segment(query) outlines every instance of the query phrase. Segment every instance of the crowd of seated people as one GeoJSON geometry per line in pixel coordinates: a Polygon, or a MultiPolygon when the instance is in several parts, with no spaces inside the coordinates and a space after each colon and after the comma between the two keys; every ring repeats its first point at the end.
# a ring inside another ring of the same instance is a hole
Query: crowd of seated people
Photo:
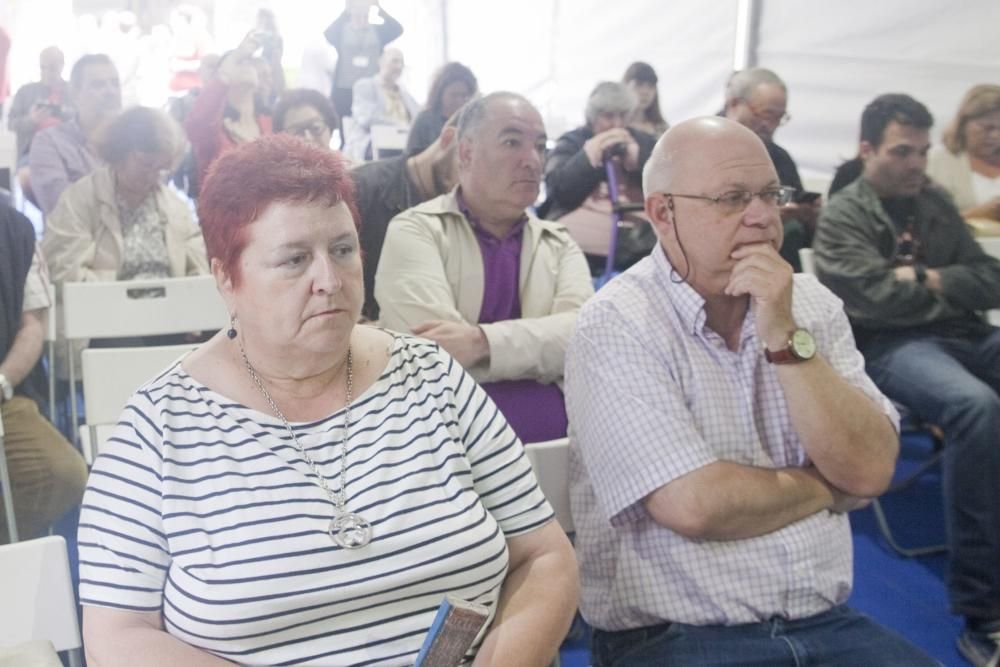
{"type": "Polygon", "coordinates": [[[32,537],[80,500],[86,471],[74,448],[41,417],[40,335],[50,306],[45,282],[152,279],[212,273],[232,324],[136,393],[87,481],[80,531],[86,646],[94,661],[234,664],[412,662],[445,592],[487,605],[491,624],[476,644],[482,664],[546,664],[554,655],[578,605],[594,632],[594,665],[720,664],[729,656],[760,664],[936,664],[916,646],[845,606],[852,584],[849,512],[865,506],[889,485],[899,450],[899,404],[946,436],[943,475],[951,610],[965,619],[958,649],[977,667],[1000,657],[1000,445],[1000,334],[982,314],[1000,306],[1000,261],[981,250],[965,220],[1000,219],[1000,87],[977,85],[963,98],[939,148],[930,148],[931,113],[909,95],[881,95],[863,110],[857,158],[841,168],[827,204],[804,190],[795,162],[774,136],[788,120],[788,86],[773,71],[753,67],[730,76],[720,113],[667,125],[654,69],[642,61],[591,90],[582,125],[558,137],[553,151],[539,109],[518,92],[480,92],[473,72],[455,61],[438,70],[423,111],[401,84],[403,53],[387,45],[402,29],[375,2],[358,0],[326,32],[332,44],[357,58],[339,70],[332,96],[283,86],[278,29],[269,15],[205,79],[180,125],[161,111],[137,106],[122,112],[117,70],[107,55],[84,55],[61,85],[61,52],[42,52],[42,81],[15,97],[11,119],[31,188],[45,216],[43,240],[35,244],[23,216],[1,208],[0,392],[19,528],[32,537]],[[570,437],[570,487],[577,542],[574,553],[535,480],[523,445],[570,437]],[[595,295],[591,274],[607,248],[612,221],[610,180],[620,200],[645,205],[619,276],[595,295]],[[372,125],[413,126],[403,154],[372,162],[372,125]],[[196,166],[197,215],[165,182],[189,149],[196,166]],[[815,247],[817,277],[797,274],[799,249],[815,247]],[[350,114],[344,152],[330,145],[350,114]]]}

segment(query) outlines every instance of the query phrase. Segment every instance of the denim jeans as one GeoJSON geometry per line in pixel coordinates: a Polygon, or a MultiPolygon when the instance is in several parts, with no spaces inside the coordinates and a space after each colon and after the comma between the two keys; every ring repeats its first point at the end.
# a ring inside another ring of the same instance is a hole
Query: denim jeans
{"type": "Polygon", "coordinates": [[[976,619],[1000,619],[1000,329],[994,328],[990,334],[977,339],[902,336],[883,333],[875,337],[864,349],[869,375],[886,395],[906,406],[920,420],[940,426],[945,434],[945,453],[943,465],[943,489],[950,558],[946,575],[952,612],[976,619]]]}
{"type": "Polygon", "coordinates": [[[941,664],[915,646],[861,614],[842,605],[810,618],[794,620],[774,619],[764,622],[731,626],[697,626],[675,623],[617,632],[593,631],[592,658],[594,667],[728,666],[806,667],[812,665],[855,667],[862,665],[878,665],[882,667],[921,667],[941,664]]]}

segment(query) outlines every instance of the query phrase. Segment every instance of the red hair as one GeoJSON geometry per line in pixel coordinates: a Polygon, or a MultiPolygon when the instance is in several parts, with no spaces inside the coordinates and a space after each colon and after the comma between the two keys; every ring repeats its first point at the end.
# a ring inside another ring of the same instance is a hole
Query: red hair
{"type": "Polygon", "coordinates": [[[224,271],[237,286],[240,282],[239,260],[248,241],[248,229],[273,203],[321,203],[332,207],[342,202],[347,205],[357,229],[360,221],[354,198],[354,185],[345,160],[338,152],[318,147],[291,135],[278,134],[266,136],[227,151],[213,162],[202,187],[198,203],[198,214],[209,260],[218,259],[224,271]]]}

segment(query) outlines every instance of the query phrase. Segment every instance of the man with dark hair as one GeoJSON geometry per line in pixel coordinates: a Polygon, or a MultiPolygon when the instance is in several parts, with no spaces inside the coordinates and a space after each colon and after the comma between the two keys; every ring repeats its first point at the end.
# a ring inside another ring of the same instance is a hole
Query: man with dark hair
{"type": "Polygon", "coordinates": [[[106,54],[89,54],[81,57],[73,66],[70,78],[70,100],[76,110],[76,117],[38,133],[33,139],[29,154],[30,184],[39,205],[45,215],[50,213],[67,186],[93,170],[100,161],[90,147],[103,123],[120,110],[122,105],[119,76],[115,66],[106,54]]]}
{"type": "Polygon", "coordinates": [[[784,241],[780,253],[797,271],[801,270],[798,250],[810,246],[820,206],[819,200],[801,201],[803,186],[795,162],[786,150],[774,142],[774,134],[778,128],[790,120],[787,110],[788,91],[785,84],[772,70],[756,67],[736,72],[728,80],[725,91],[725,105],[722,115],[749,128],[763,140],[782,185],[796,189],[796,193],[788,204],[782,207],[781,212],[784,230],[784,241]]]}
{"type": "Polygon", "coordinates": [[[372,321],[379,319],[379,308],[374,296],[375,276],[389,224],[394,217],[419,204],[451,191],[457,181],[457,114],[454,114],[442,130],[436,141],[416,155],[402,155],[362,164],[351,171],[356,189],[356,203],[361,219],[359,237],[364,259],[363,266],[365,297],[362,314],[372,321]]]}
{"type": "MultiPolygon", "coordinates": [[[[34,229],[26,218],[8,206],[0,204],[0,413],[6,435],[5,442],[20,540],[41,536],[46,527],[81,500],[87,473],[82,457],[40,413],[38,403],[45,395],[45,377],[39,362],[44,341],[50,302],[43,263],[35,246],[34,229]]],[[[0,541],[4,541],[8,535],[4,511],[0,507],[0,541]]]]}
{"type": "Polygon", "coordinates": [[[458,188],[399,214],[389,225],[375,278],[375,296],[381,309],[380,322],[385,327],[425,337],[438,343],[480,382],[524,442],[544,441],[565,436],[567,425],[562,388],[565,348],[581,306],[594,292],[583,253],[561,224],[536,218],[526,211],[539,194],[546,135],[541,115],[525,97],[501,91],[469,102],[458,119],[458,188]]]}
{"type": "Polygon", "coordinates": [[[978,246],[948,195],[928,180],[925,174],[932,116],[922,104],[907,95],[891,94],[878,97],[862,112],[860,148],[861,176],[834,196],[822,214],[814,247],[819,278],[843,300],[870,375],[887,395],[910,409],[918,419],[941,426],[946,438],[943,479],[950,559],[947,579],[952,610],[966,618],[966,628],[958,641],[961,652],[975,665],[995,665],[1000,655],[1000,483],[1000,330],[987,324],[981,312],[1000,306],[1000,264],[978,246]]]}

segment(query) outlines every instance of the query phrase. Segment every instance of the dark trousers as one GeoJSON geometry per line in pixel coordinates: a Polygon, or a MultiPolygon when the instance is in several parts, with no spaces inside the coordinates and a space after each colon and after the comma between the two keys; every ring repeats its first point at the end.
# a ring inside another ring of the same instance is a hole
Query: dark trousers
{"type": "Polygon", "coordinates": [[[1000,619],[1000,329],[993,328],[992,333],[975,339],[879,334],[864,347],[868,373],[886,395],[906,406],[920,420],[940,426],[945,436],[943,487],[950,556],[947,578],[951,605],[954,613],[981,620],[1000,619]]]}
{"type": "Polygon", "coordinates": [[[728,666],[795,667],[817,666],[832,667],[857,667],[863,665],[877,665],[881,667],[922,667],[940,664],[915,646],[867,617],[844,606],[839,606],[816,616],[795,620],[773,619],[769,621],[731,626],[699,626],[671,623],[625,631],[610,632],[594,629],[592,643],[593,667],[660,667],[671,665],[718,667],[728,666]]]}

